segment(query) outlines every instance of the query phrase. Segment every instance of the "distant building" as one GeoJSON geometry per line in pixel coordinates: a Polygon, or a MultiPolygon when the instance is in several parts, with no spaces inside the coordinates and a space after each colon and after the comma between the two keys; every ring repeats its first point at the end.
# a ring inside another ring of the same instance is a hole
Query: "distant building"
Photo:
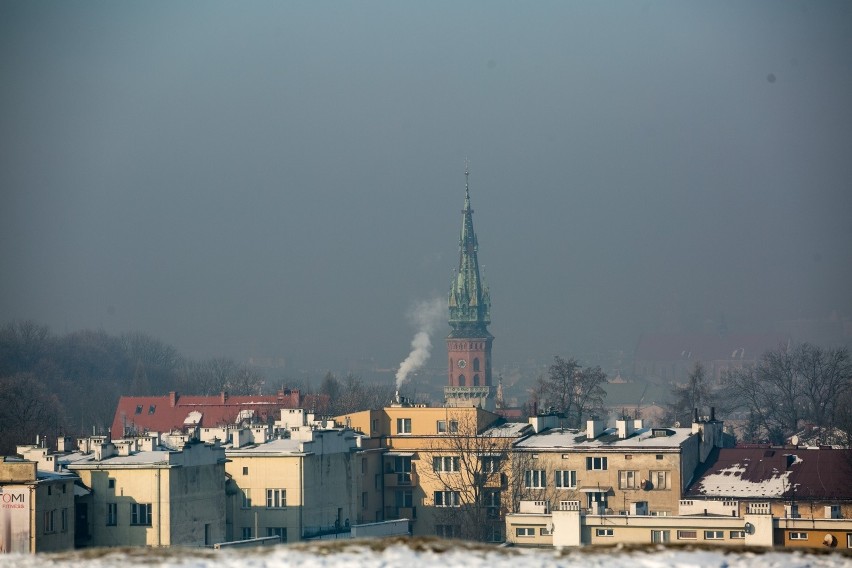
{"type": "Polygon", "coordinates": [[[633,372],[634,377],[648,379],[654,381],[673,382],[684,381],[696,362],[701,362],[709,379],[718,383],[725,373],[757,363],[765,352],[788,344],[790,336],[783,334],[754,334],[750,335],[721,333],[716,334],[702,333],[690,334],[642,334],[635,350],[633,372]]]}
{"type": "Polygon", "coordinates": [[[446,340],[448,355],[448,385],[444,389],[445,403],[449,406],[476,406],[493,411],[495,407],[491,352],[493,339],[487,327],[490,323],[491,300],[488,288],[481,273],[478,258],[478,242],[473,226],[473,211],[471,207],[468,180],[469,171],[465,169],[465,195],[459,249],[458,271],[453,278],[448,300],[449,310],[449,323],[452,330],[446,340]]]}
{"type": "Polygon", "coordinates": [[[173,391],[164,396],[123,396],[119,399],[111,429],[112,436],[116,438],[132,435],[140,435],[150,432],[186,431],[195,428],[240,424],[269,424],[276,418],[281,408],[306,408],[316,410],[319,405],[323,411],[327,403],[326,397],[319,395],[302,396],[298,389],[279,390],[275,395],[248,395],[232,396],[225,392],[215,396],[186,396],[173,391]]]}

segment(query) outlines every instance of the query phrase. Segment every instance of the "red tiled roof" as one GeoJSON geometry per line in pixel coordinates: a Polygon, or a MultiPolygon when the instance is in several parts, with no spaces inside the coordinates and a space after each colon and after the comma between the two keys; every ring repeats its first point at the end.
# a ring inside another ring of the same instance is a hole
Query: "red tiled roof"
{"type": "Polygon", "coordinates": [[[225,393],[214,396],[184,396],[174,392],[163,396],[122,396],[119,401],[112,426],[113,437],[121,437],[126,431],[145,432],[167,432],[175,430],[183,430],[191,412],[200,413],[199,427],[213,427],[236,423],[242,411],[252,411],[252,417],[261,422],[278,419],[280,408],[304,408],[320,410],[324,407],[322,398],[314,395],[302,396],[298,390],[284,390],[272,395],[230,396],[225,393]]]}
{"type": "Polygon", "coordinates": [[[789,340],[788,336],[783,334],[728,334],[724,335],[714,334],[644,334],[639,340],[635,353],[635,360],[652,361],[669,361],[682,360],[705,361],[737,359],[742,360],[757,360],[768,350],[775,349],[789,340]]]}
{"type": "Polygon", "coordinates": [[[719,449],[717,459],[702,473],[686,492],[688,496],[704,496],[742,498],[759,498],[793,500],[852,500],[852,450],[827,449],[735,447],[719,449]]]}

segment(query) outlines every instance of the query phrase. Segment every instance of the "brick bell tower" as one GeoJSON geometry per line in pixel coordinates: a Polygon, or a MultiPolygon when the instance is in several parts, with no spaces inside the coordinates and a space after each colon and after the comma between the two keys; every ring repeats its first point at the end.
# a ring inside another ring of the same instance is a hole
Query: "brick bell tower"
{"type": "Polygon", "coordinates": [[[448,322],[452,329],[446,340],[448,353],[448,386],[444,387],[445,402],[447,406],[475,406],[494,411],[495,401],[492,383],[491,352],[493,337],[487,329],[490,319],[491,304],[489,291],[480,272],[477,254],[478,246],[473,224],[468,182],[469,170],[466,163],[465,172],[465,195],[459,249],[458,271],[454,273],[448,298],[449,312],[448,322]]]}

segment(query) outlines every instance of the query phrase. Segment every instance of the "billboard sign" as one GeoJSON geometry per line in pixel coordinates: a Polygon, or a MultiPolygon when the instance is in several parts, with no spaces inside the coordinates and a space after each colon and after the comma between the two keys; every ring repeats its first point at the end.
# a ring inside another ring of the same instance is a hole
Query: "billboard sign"
{"type": "Polygon", "coordinates": [[[30,489],[26,486],[11,487],[7,486],[0,486],[0,554],[7,553],[30,553],[29,545],[30,535],[30,489]]]}

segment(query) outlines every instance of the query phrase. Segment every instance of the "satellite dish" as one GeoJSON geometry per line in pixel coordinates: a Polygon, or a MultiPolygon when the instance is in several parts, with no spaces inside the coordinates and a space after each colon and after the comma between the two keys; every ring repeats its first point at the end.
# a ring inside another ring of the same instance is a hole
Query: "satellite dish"
{"type": "Polygon", "coordinates": [[[747,534],[753,534],[754,528],[753,524],[749,522],[746,522],[744,526],[744,532],[747,534]]]}

